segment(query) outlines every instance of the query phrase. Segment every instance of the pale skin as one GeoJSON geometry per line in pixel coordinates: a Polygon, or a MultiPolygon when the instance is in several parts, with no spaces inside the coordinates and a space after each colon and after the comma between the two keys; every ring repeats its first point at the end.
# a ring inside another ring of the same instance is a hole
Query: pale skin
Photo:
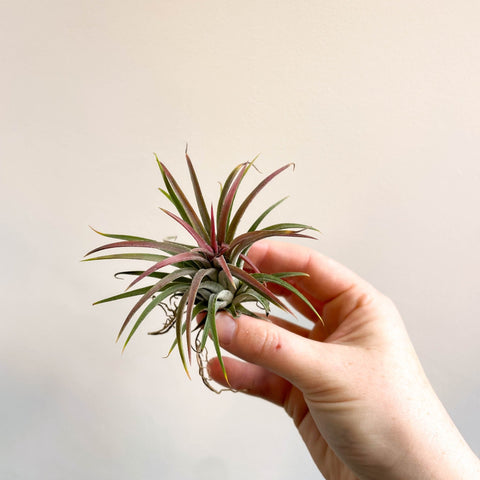
{"type": "MultiPolygon", "coordinates": [[[[289,279],[312,303],[321,315],[324,324],[293,296],[277,290],[293,306],[313,322],[310,330],[281,319],[266,321],[240,316],[234,320],[224,312],[217,315],[217,328],[222,347],[243,361],[232,358],[224,358],[230,384],[233,388],[264,399],[281,406],[293,420],[317,467],[328,480],[376,479],[389,480],[421,479],[427,480],[480,479],[480,462],[463,439],[428,382],[404,327],[401,317],[391,301],[348,269],[310,249],[271,241],[254,244],[248,257],[264,272],[304,271],[310,276],[289,279]]],[[[213,379],[226,385],[217,358],[209,363],[209,372],[213,379]]]]}

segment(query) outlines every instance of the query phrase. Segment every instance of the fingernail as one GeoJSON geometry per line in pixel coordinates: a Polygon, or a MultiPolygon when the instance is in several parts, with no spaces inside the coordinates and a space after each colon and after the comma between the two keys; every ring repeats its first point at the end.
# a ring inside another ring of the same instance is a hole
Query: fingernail
{"type": "Polygon", "coordinates": [[[231,343],[234,334],[236,329],[236,323],[232,316],[224,312],[219,312],[216,316],[215,322],[217,331],[219,338],[220,344],[227,345],[231,343]]]}

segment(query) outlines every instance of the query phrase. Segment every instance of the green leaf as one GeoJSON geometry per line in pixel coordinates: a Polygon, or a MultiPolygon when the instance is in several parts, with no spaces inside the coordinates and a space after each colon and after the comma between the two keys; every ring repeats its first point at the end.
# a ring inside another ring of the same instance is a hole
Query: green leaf
{"type": "Polygon", "coordinates": [[[297,289],[291,285],[291,284],[275,275],[263,273],[253,273],[252,276],[262,282],[269,282],[274,283],[283,287],[293,293],[303,301],[307,305],[323,324],[325,323],[322,318],[315,308],[307,298],[297,289]]]}
{"type": "Polygon", "coordinates": [[[231,272],[229,266],[226,261],[223,255],[219,255],[221,256],[215,257],[215,261],[220,267],[225,274],[231,285],[235,290],[236,286],[231,272]]]}
{"type": "Polygon", "coordinates": [[[172,254],[180,253],[189,251],[189,249],[173,242],[163,242],[140,240],[135,241],[124,241],[107,244],[96,248],[88,252],[86,255],[87,256],[100,251],[108,249],[117,248],[129,248],[133,247],[144,248],[153,248],[161,250],[167,253],[172,254]]]}
{"type": "Polygon", "coordinates": [[[145,241],[152,242],[155,240],[151,239],[137,236],[126,235],[120,234],[113,234],[101,232],[90,226],[91,229],[96,233],[105,237],[122,240],[129,241],[145,241]]]}
{"type": "Polygon", "coordinates": [[[183,226],[197,242],[198,246],[206,252],[213,255],[213,249],[197,231],[187,222],[186,222],[174,214],[162,208],[161,210],[183,226]]]}
{"type": "Polygon", "coordinates": [[[131,283],[127,288],[128,289],[152,273],[164,267],[181,263],[188,261],[194,261],[209,266],[209,262],[203,256],[196,253],[188,252],[183,252],[167,258],[153,265],[153,266],[146,270],[133,281],[131,283]]]}
{"type": "Polygon", "coordinates": [[[218,295],[220,294],[214,294],[209,300],[207,315],[209,319],[210,330],[212,335],[212,338],[218,359],[225,379],[228,385],[230,385],[225,367],[222,356],[220,346],[218,335],[216,328],[216,321],[215,317],[218,309],[217,303],[218,295]]]}
{"type": "Polygon", "coordinates": [[[225,202],[225,198],[229,190],[232,183],[240,170],[246,166],[246,163],[241,163],[234,168],[230,173],[225,182],[221,188],[219,199],[217,203],[218,208],[217,209],[217,225],[218,225],[222,208],[225,202]]]}
{"type": "Polygon", "coordinates": [[[138,301],[133,307],[130,311],[121,327],[117,337],[117,341],[130,321],[133,316],[150,297],[168,285],[175,280],[186,275],[190,275],[195,273],[195,269],[189,269],[185,268],[183,269],[179,269],[167,275],[147,291],[138,301]]]}
{"type": "MultiPolygon", "coordinates": [[[[268,274],[279,278],[298,277],[298,276],[309,277],[309,274],[302,272],[278,272],[268,274]]],[[[259,272],[257,273],[261,273],[263,272],[259,272]]]]}
{"type": "MultiPolygon", "coordinates": [[[[193,320],[199,313],[206,312],[208,307],[208,305],[204,302],[200,302],[202,303],[197,304],[193,310],[192,317],[193,320]]],[[[166,356],[167,357],[170,355],[173,350],[177,345],[177,338],[175,338],[166,356]]],[[[150,335],[155,335],[163,333],[163,329],[158,330],[160,331],[153,332],[149,332],[150,335]]],[[[186,330],[186,321],[185,321],[182,326],[182,334],[184,334],[186,330]]],[[[204,322],[203,322],[197,326],[195,330],[202,327],[204,322]]]]}
{"type": "MultiPolygon", "coordinates": [[[[235,178],[232,184],[226,193],[224,199],[218,202],[219,216],[217,223],[217,239],[219,244],[223,243],[226,237],[228,227],[228,223],[234,199],[239,186],[247,170],[248,164],[242,164],[242,167],[235,178]]],[[[222,190],[222,197],[225,186],[222,190]]]]}
{"type": "MultiPolygon", "coordinates": [[[[137,276],[143,273],[145,271],[139,270],[133,270],[131,271],[124,271],[118,272],[114,275],[116,279],[117,278],[122,275],[132,275],[137,276]]],[[[162,278],[166,276],[168,274],[165,272],[154,272],[147,276],[149,277],[156,278],[162,278]]]]}
{"type": "Polygon", "coordinates": [[[205,230],[207,233],[210,229],[210,218],[208,212],[198,179],[194,167],[186,151],[185,153],[188,166],[192,184],[194,191],[198,208],[202,219],[205,230]]]}
{"type": "Polygon", "coordinates": [[[173,202],[172,198],[169,193],[165,190],[161,188],[157,189],[175,206],[175,202],[173,202]]]}
{"type": "Polygon", "coordinates": [[[185,222],[191,222],[185,210],[177,196],[174,191],[164,170],[163,165],[159,160],[157,155],[154,154],[162,176],[167,191],[160,189],[160,190],[170,201],[175,207],[177,211],[185,222]]]}
{"type": "Polygon", "coordinates": [[[283,303],[277,296],[261,283],[253,275],[255,274],[249,274],[243,270],[233,265],[229,265],[233,276],[237,278],[246,284],[254,290],[265,296],[269,301],[283,310],[293,315],[293,313],[288,306],[283,303]]]}
{"type": "Polygon", "coordinates": [[[226,235],[226,242],[229,243],[231,242],[235,235],[236,230],[243,215],[245,211],[250,204],[259,192],[275,177],[293,164],[287,164],[272,173],[257,185],[257,187],[250,193],[237,210],[229,226],[228,231],[226,235]]]}
{"type": "Polygon", "coordinates": [[[291,229],[312,230],[318,232],[319,232],[319,230],[312,226],[307,225],[298,223],[280,223],[278,224],[277,224],[262,228],[262,230],[278,230],[291,229]]]}
{"type": "Polygon", "coordinates": [[[185,322],[186,324],[187,338],[187,346],[189,361],[191,364],[191,323],[193,310],[195,303],[196,297],[201,283],[205,276],[212,274],[216,271],[213,267],[209,269],[202,269],[196,272],[193,278],[192,278],[190,287],[188,293],[186,316],[185,322]]]}
{"type": "Polygon", "coordinates": [[[242,304],[239,304],[235,306],[236,311],[236,315],[233,316],[237,317],[240,314],[246,315],[251,317],[253,318],[260,319],[261,317],[256,313],[248,309],[242,304]]]}
{"type": "Polygon", "coordinates": [[[270,308],[269,301],[265,297],[265,296],[259,293],[252,289],[249,289],[248,291],[239,295],[234,298],[233,305],[236,307],[244,303],[245,302],[249,302],[254,301],[261,304],[267,316],[270,312],[270,308]]]}
{"type": "Polygon", "coordinates": [[[187,286],[172,285],[164,290],[153,298],[147,306],[142,312],[135,323],[130,332],[124,344],[122,351],[125,349],[133,335],[143,321],[150,312],[158,305],[164,300],[170,296],[178,292],[181,292],[187,289],[187,286]]]}
{"type": "Polygon", "coordinates": [[[278,201],[272,205],[259,216],[248,230],[248,232],[255,231],[266,216],[275,208],[288,198],[288,196],[287,196],[278,201]]]}
{"type": "Polygon", "coordinates": [[[175,320],[176,334],[177,344],[182,363],[186,373],[189,378],[191,379],[188,369],[183,346],[182,337],[182,324],[181,320],[183,315],[183,311],[188,297],[188,290],[183,295],[179,303],[176,311],[175,320]]]}
{"type": "Polygon", "coordinates": [[[106,298],[95,302],[93,305],[96,305],[116,300],[145,294],[152,286],[149,286],[145,287],[130,291],[106,298]]]}
{"type": "Polygon", "coordinates": [[[80,260],[83,262],[99,260],[121,259],[134,260],[144,260],[149,261],[160,262],[168,258],[167,256],[154,254],[134,253],[123,253],[119,254],[112,254],[103,256],[87,258],[80,260]]]}
{"type": "Polygon", "coordinates": [[[314,239],[314,237],[291,230],[261,230],[253,232],[248,232],[237,237],[232,241],[226,254],[232,263],[236,263],[238,256],[256,242],[263,239],[271,237],[286,237],[307,238],[314,239]]]}
{"type": "Polygon", "coordinates": [[[208,241],[208,233],[201,221],[182,190],[165,165],[157,160],[160,168],[167,188],[171,196],[175,198],[176,202],[182,207],[179,213],[184,213],[187,218],[183,218],[198,234],[202,236],[205,241],[208,241]]]}

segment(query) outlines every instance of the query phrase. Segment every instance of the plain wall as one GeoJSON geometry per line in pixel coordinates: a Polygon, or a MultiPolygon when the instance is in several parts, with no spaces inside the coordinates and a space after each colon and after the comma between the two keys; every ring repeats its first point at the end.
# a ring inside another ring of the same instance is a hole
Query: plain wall
{"type": "MultiPolygon", "coordinates": [[[[126,265],[79,263],[85,252],[103,242],[87,225],[109,232],[122,232],[158,238],[179,234],[179,228],[156,208],[167,204],[157,189],[162,183],[153,156],[155,151],[185,185],[188,178],[183,154],[186,143],[212,201],[217,197],[218,184],[234,166],[261,153],[257,164],[264,174],[287,162],[296,162],[295,172],[287,171],[257,198],[257,213],[288,193],[291,197],[271,218],[315,224],[323,233],[316,242],[303,242],[349,266],[395,300],[432,384],[473,450],[480,452],[479,398],[480,240],[480,3],[476,1],[243,1],[8,1],[0,3],[0,217],[2,249],[0,363],[0,478],[131,479],[263,479],[320,478],[290,419],[278,408],[239,394],[213,395],[197,377],[189,382],[176,355],[163,360],[172,339],[146,336],[153,322],[137,334],[123,355],[114,339],[128,309],[127,302],[91,307],[93,301],[124,289],[112,274],[126,265]]],[[[249,186],[264,177],[252,171],[249,186]]]]}

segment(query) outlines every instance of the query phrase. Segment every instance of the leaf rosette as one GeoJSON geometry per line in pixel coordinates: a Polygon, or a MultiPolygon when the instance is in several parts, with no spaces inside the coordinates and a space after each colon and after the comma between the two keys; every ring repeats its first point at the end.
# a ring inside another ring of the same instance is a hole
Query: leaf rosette
{"type": "Polygon", "coordinates": [[[153,335],[162,334],[174,329],[175,335],[169,354],[177,347],[185,372],[189,375],[188,365],[191,361],[192,351],[196,355],[200,374],[205,384],[215,392],[206,372],[206,344],[210,337],[227,382],[228,378],[223,361],[214,318],[219,310],[225,310],[235,317],[243,313],[258,318],[259,314],[251,309],[251,304],[268,316],[272,304],[286,312],[293,313],[279,296],[272,292],[270,285],[276,284],[296,295],[320,318],[315,309],[304,295],[288,282],[288,277],[307,275],[301,272],[288,272],[272,274],[261,272],[247,256],[248,250],[255,242],[271,237],[315,238],[303,232],[310,230],[317,231],[314,227],[297,223],[280,223],[260,228],[261,224],[270,212],[284,201],[286,197],[276,202],[260,214],[247,231],[237,235],[237,231],[245,212],[259,192],[277,176],[294,164],[284,165],[267,176],[247,195],[236,209],[234,204],[240,185],[256,159],[238,165],[230,172],[222,186],[215,212],[212,204],[208,210],[193,164],[186,152],[186,159],[196,202],[195,209],[166,166],[155,156],[165,185],[160,190],[175,208],[176,213],[163,209],[161,210],[181,225],[192,237],[194,244],[189,245],[170,240],[159,241],[137,236],[104,233],[94,230],[101,235],[117,241],[96,248],[87,253],[84,261],[117,259],[126,260],[144,260],[152,264],[144,270],[133,270],[118,272],[116,276],[130,276],[134,277],[125,292],[97,301],[94,305],[132,297],[139,297],[127,315],[118,333],[117,342],[129,325],[130,329],[124,342],[123,350],[147,316],[158,307],[163,311],[165,321],[161,329],[149,333],[153,335]],[[155,253],[111,253],[106,255],[92,256],[98,252],[126,248],[154,249],[155,253]],[[150,284],[139,288],[137,284],[143,280],[150,284]]]}

